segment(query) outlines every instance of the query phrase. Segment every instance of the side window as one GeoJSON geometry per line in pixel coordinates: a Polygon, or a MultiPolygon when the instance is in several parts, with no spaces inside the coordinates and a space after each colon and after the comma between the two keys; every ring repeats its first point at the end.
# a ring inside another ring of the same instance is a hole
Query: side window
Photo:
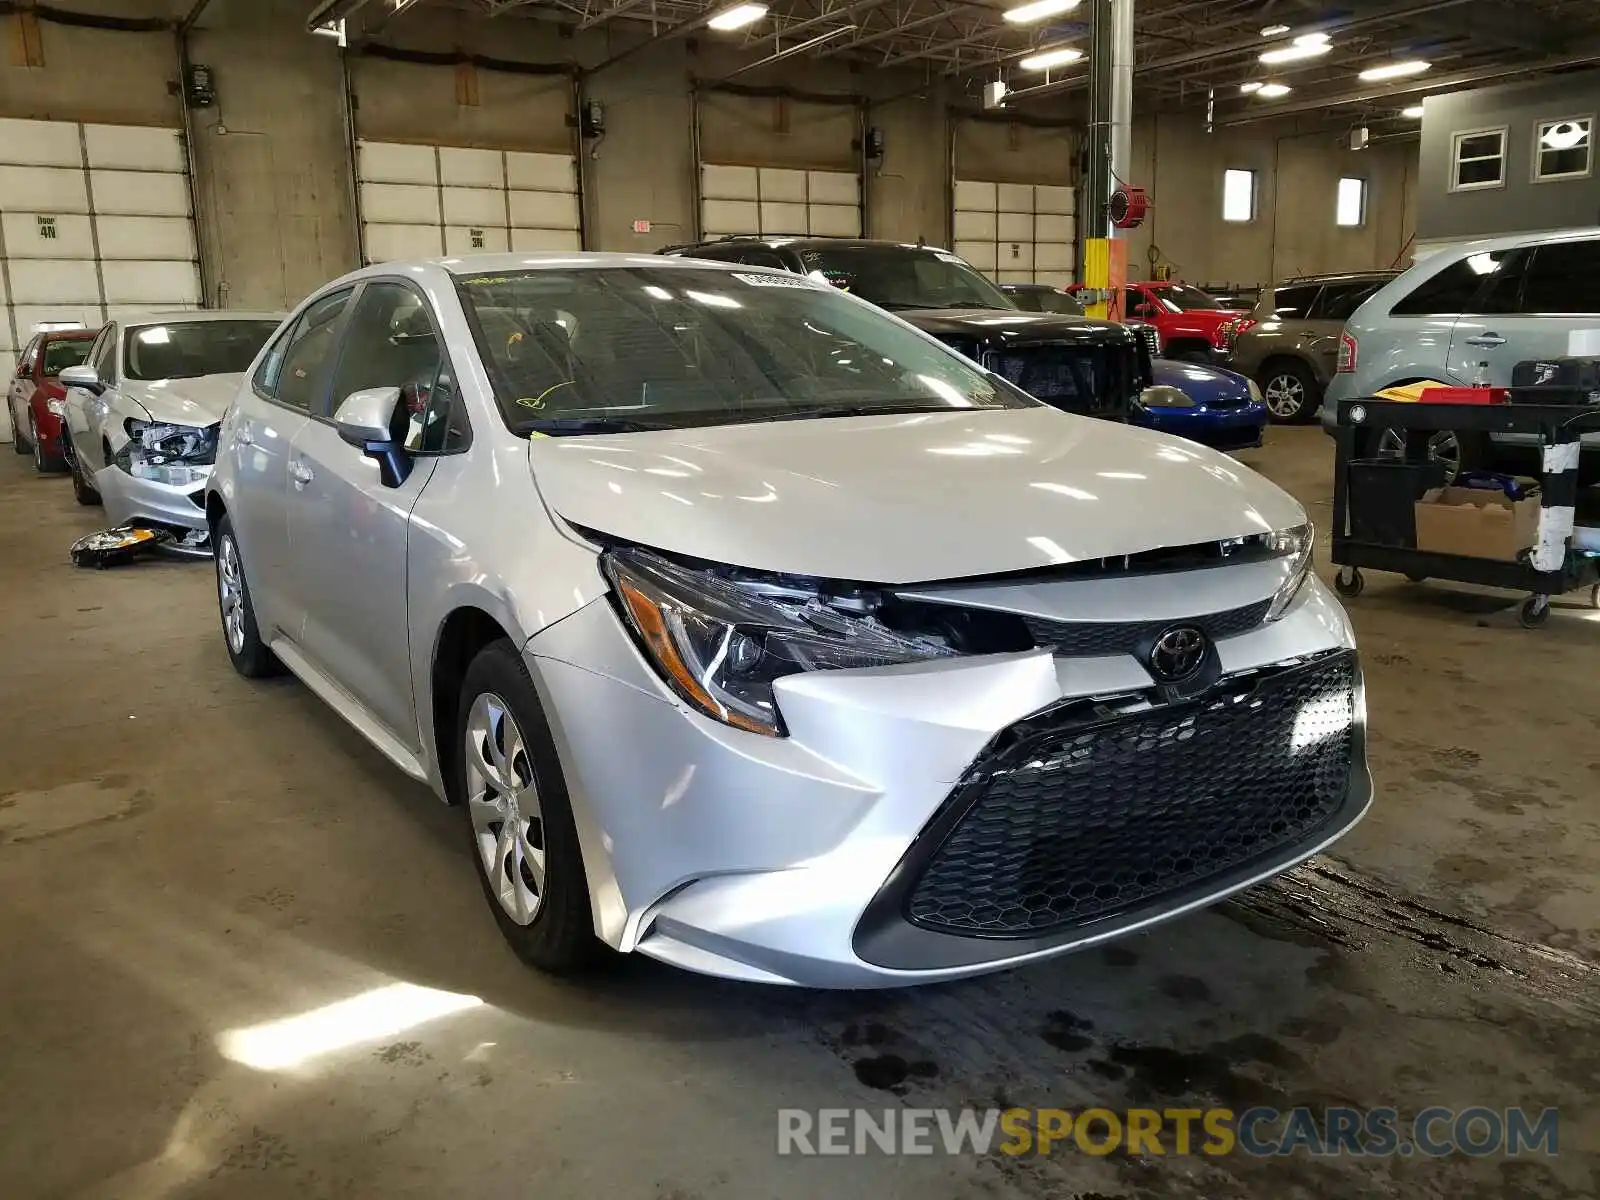
{"type": "Polygon", "coordinates": [[[1311,310],[1310,319],[1346,321],[1353,315],[1356,309],[1385,284],[1384,279],[1334,285],[1326,285],[1311,310]]]}
{"type": "Polygon", "coordinates": [[[1533,251],[1520,311],[1535,314],[1600,314],[1600,240],[1587,240],[1541,246],[1533,251]]]}
{"type": "Polygon", "coordinates": [[[115,323],[106,325],[94,346],[92,364],[100,381],[107,384],[113,383],[116,375],[116,348],[118,340],[118,327],[115,323]]]}
{"type": "Polygon", "coordinates": [[[1279,320],[1298,320],[1307,318],[1313,313],[1321,286],[1313,284],[1277,288],[1274,298],[1273,315],[1279,320]]]}
{"type": "Polygon", "coordinates": [[[351,297],[353,290],[345,290],[320,298],[307,308],[296,323],[286,342],[275,348],[262,365],[267,395],[288,406],[309,412],[321,386],[325,383],[340,324],[339,319],[351,297]]]}
{"type": "Polygon", "coordinates": [[[1475,298],[1489,276],[1495,273],[1510,252],[1498,251],[1473,254],[1452,264],[1415,287],[1410,294],[1395,303],[1391,310],[1393,316],[1457,315],[1465,311],[1472,311],[1475,298]]]}
{"type": "Polygon", "coordinates": [[[1506,256],[1492,273],[1485,278],[1482,289],[1466,311],[1476,314],[1513,314],[1522,311],[1522,294],[1529,252],[1519,250],[1506,256]]]}
{"type": "Polygon", "coordinates": [[[751,265],[784,270],[788,270],[787,265],[778,254],[768,249],[762,248],[754,248],[743,251],[738,257],[738,261],[751,265]]]}
{"type": "Polygon", "coordinates": [[[36,336],[24,349],[16,367],[16,376],[33,376],[38,361],[39,349],[42,337],[36,336]]]}
{"type": "Polygon", "coordinates": [[[401,391],[401,409],[408,421],[407,428],[394,430],[409,450],[420,453],[439,453],[465,445],[464,428],[452,427],[452,416],[458,408],[456,386],[427,305],[420,294],[402,283],[382,281],[368,284],[353,308],[331,391],[331,406],[335,411],[344,398],[360,390],[395,386],[401,391]]]}

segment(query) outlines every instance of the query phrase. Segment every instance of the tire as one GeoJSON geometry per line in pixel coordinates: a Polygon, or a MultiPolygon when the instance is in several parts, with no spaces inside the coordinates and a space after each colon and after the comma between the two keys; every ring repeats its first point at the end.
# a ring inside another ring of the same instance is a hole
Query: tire
{"type": "Polygon", "coordinates": [[[1257,381],[1268,409],[1269,419],[1275,423],[1296,424],[1308,422],[1317,416],[1321,405],[1321,390],[1312,372],[1302,364],[1289,360],[1278,360],[1261,369],[1257,381]]]}
{"type": "Polygon", "coordinates": [[[14,453],[20,456],[26,456],[31,452],[31,448],[27,442],[23,439],[21,427],[13,425],[13,445],[14,453]]]}
{"type": "Polygon", "coordinates": [[[464,676],[454,729],[454,752],[450,756],[450,796],[459,805],[481,888],[502,934],[523,963],[552,974],[572,973],[592,966],[604,956],[604,947],[594,933],[588,885],[567,789],[550,730],[524,661],[509,640],[489,643],[471,662],[464,676]],[[506,835],[510,820],[521,823],[521,838],[506,835]]]}
{"type": "Polygon", "coordinates": [[[63,446],[66,456],[67,466],[70,473],[75,500],[81,506],[98,506],[102,504],[102,498],[96,489],[85,477],[81,461],[72,446],[69,435],[64,431],[63,436],[63,446]]]}
{"type": "Polygon", "coordinates": [[[281,673],[282,667],[260,636],[238,547],[229,519],[225,514],[214,528],[215,562],[219,599],[219,609],[225,645],[234,669],[245,678],[266,678],[281,673]]]}
{"type": "Polygon", "coordinates": [[[34,469],[38,474],[55,474],[61,472],[65,465],[61,458],[46,455],[37,428],[36,419],[30,411],[28,423],[34,469]]]}

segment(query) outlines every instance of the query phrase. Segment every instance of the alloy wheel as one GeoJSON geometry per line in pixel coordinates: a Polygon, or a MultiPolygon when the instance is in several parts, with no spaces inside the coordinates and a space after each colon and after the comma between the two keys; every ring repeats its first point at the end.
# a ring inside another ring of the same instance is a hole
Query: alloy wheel
{"type": "Polygon", "coordinates": [[[1264,391],[1264,398],[1270,412],[1278,418],[1287,420],[1299,417],[1305,402],[1305,391],[1303,383],[1293,374],[1281,373],[1270,378],[1264,391]]]}
{"type": "MultiPolygon", "coordinates": [[[[1460,441],[1452,431],[1443,430],[1434,433],[1428,440],[1428,451],[1430,460],[1443,464],[1447,483],[1453,483],[1461,471],[1462,451],[1460,441]]],[[[1378,456],[1385,458],[1403,458],[1405,451],[1403,437],[1392,428],[1383,430],[1378,443],[1378,456]]]]}
{"type": "Polygon", "coordinates": [[[29,436],[32,449],[32,455],[36,471],[43,473],[46,466],[36,419],[30,411],[28,423],[29,436]]]}
{"type": "Polygon", "coordinates": [[[224,535],[217,550],[217,566],[219,597],[225,634],[229,648],[236,656],[243,653],[245,642],[245,603],[242,573],[235,541],[231,535],[224,535]]]}
{"type": "Polygon", "coordinates": [[[518,925],[530,925],[540,911],[546,891],[546,843],[543,817],[529,747],[507,703],[495,693],[479,694],[468,713],[464,737],[466,799],[474,836],[490,887],[505,914],[518,925]]]}

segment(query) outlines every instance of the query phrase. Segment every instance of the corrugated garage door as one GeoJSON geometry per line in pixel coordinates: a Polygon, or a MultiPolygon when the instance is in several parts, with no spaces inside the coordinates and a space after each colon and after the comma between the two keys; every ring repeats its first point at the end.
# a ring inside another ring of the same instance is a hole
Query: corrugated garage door
{"type": "Polygon", "coordinates": [[[173,129],[0,119],[0,287],[5,305],[0,347],[7,355],[26,344],[40,321],[78,321],[90,328],[130,311],[198,307],[201,297],[185,155],[179,131],[173,129]]]}
{"type": "Polygon", "coordinates": [[[709,238],[740,234],[782,234],[862,237],[862,184],[855,157],[860,118],[858,107],[848,102],[816,102],[788,98],[707,91],[699,97],[697,107],[700,130],[700,223],[702,236],[709,238]]]}
{"type": "Polygon", "coordinates": [[[1034,282],[1061,286],[1074,282],[1078,265],[1073,164],[1078,139],[1073,128],[967,120],[956,126],[952,226],[955,251],[997,282],[1034,282]]]}
{"type": "Polygon", "coordinates": [[[581,250],[581,227],[576,166],[572,155],[399,143],[362,140],[357,144],[363,240],[367,262],[468,253],[474,251],[581,250]]]}

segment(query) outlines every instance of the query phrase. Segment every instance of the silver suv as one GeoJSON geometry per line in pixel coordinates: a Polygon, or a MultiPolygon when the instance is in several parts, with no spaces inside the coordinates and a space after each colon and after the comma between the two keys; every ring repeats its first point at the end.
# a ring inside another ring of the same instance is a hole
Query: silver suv
{"type": "MultiPolygon", "coordinates": [[[[1600,227],[1557,234],[1528,234],[1469,242],[1429,255],[1377,292],[1350,316],[1341,339],[1337,372],[1326,393],[1321,422],[1331,433],[1337,401],[1424,379],[1466,386],[1476,381],[1484,363],[1493,386],[1509,386],[1517,361],[1566,355],[1569,331],[1600,326],[1600,227]]],[[[1436,442],[1436,453],[1466,468],[1514,462],[1531,448],[1525,435],[1496,435],[1472,440],[1445,435],[1436,442]]],[[[1586,475],[1599,467],[1600,442],[1586,437],[1586,475]]]]}

